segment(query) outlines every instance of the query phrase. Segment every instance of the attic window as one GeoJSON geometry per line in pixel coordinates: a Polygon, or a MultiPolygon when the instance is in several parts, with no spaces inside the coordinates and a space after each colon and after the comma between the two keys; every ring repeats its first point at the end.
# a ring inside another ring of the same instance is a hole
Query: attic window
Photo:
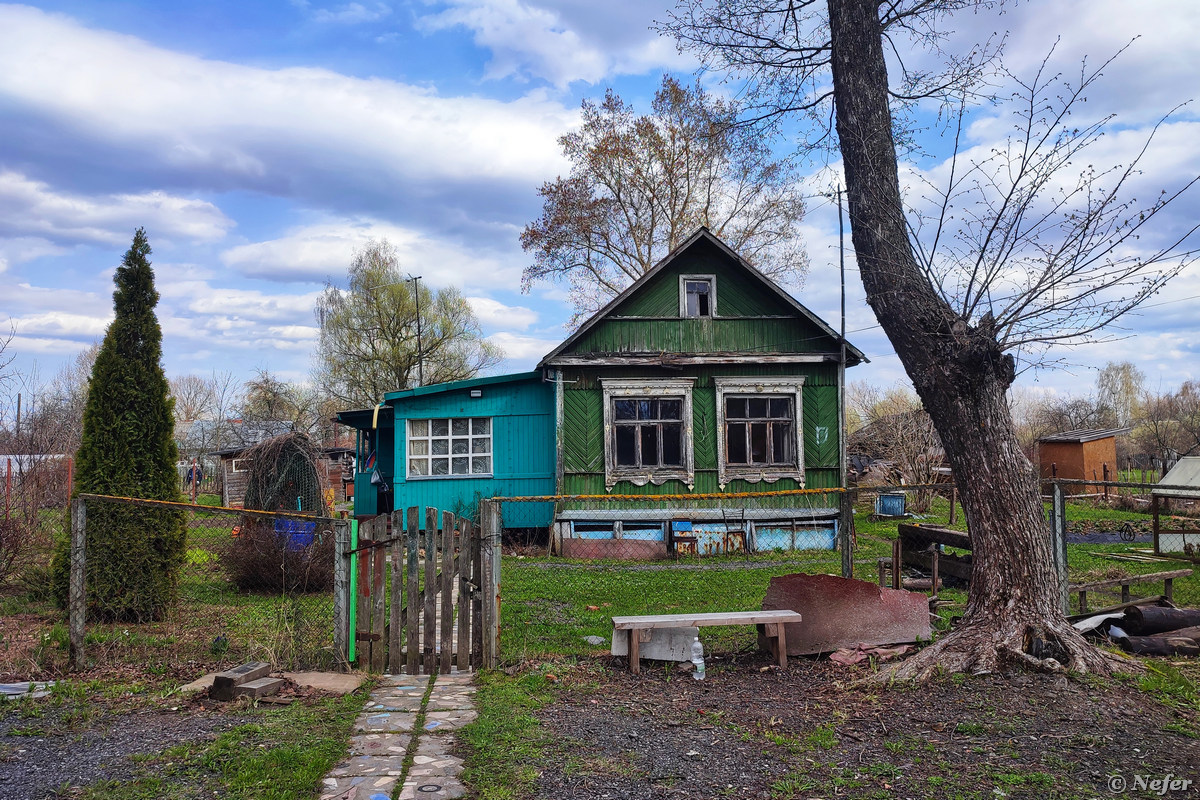
{"type": "Polygon", "coordinates": [[[710,318],[716,315],[715,276],[705,276],[685,275],[680,278],[681,283],[680,302],[680,316],[687,318],[710,318]]]}

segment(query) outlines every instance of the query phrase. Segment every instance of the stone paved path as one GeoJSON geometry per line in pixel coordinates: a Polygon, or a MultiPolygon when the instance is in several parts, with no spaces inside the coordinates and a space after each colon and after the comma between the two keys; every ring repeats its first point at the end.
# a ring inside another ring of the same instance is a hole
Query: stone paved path
{"type": "Polygon", "coordinates": [[[466,791],[459,779],[462,769],[462,761],[450,754],[455,730],[475,719],[473,674],[453,672],[445,675],[383,676],[356,722],[347,758],[325,777],[320,800],[440,800],[465,797],[466,791]]]}

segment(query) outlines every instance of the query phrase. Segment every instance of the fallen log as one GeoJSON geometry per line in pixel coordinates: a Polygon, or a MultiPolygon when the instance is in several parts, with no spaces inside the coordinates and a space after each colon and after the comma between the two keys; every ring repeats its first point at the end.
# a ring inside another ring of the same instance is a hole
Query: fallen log
{"type": "Polygon", "coordinates": [[[1200,656],[1200,645],[1195,640],[1188,638],[1167,636],[1162,638],[1151,636],[1130,636],[1117,640],[1121,647],[1127,651],[1138,655],[1159,656],[1200,656]]]}
{"type": "Polygon", "coordinates": [[[1186,638],[1196,640],[1200,640],[1200,626],[1194,626],[1192,627],[1184,628],[1162,633],[1151,634],[1151,638],[1186,638]]]}
{"type": "Polygon", "coordinates": [[[1200,610],[1157,607],[1158,606],[1140,607],[1135,606],[1127,610],[1125,624],[1121,626],[1130,634],[1140,636],[1147,636],[1158,633],[1166,633],[1184,628],[1200,626],[1200,610]]]}

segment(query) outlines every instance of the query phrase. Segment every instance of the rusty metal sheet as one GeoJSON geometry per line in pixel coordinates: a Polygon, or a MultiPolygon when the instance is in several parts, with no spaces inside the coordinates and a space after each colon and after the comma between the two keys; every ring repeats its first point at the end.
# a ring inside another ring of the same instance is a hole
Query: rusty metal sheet
{"type": "MultiPolygon", "coordinates": [[[[787,652],[789,656],[825,653],[844,648],[902,643],[931,639],[928,599],[925,594],[878,587],[874,583],[828,575],[791,574],[771,578],[762,606],[763,610],[793,610],[802,614],[803,622],[786,625],[787,652]]],[[[765,637],[760,635],[760,645],[766,645],[765,637]]]]}

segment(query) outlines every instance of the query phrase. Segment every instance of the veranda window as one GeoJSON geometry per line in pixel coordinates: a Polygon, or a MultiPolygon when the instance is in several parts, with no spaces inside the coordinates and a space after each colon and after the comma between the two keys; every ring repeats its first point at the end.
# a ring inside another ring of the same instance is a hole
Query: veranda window
{"type": "Polygon", "coordinates": [[[408,477],[413,478],[491,475],[493,470],[492,435],[492,418],[435,418],[408,420],[408,477]]]}

